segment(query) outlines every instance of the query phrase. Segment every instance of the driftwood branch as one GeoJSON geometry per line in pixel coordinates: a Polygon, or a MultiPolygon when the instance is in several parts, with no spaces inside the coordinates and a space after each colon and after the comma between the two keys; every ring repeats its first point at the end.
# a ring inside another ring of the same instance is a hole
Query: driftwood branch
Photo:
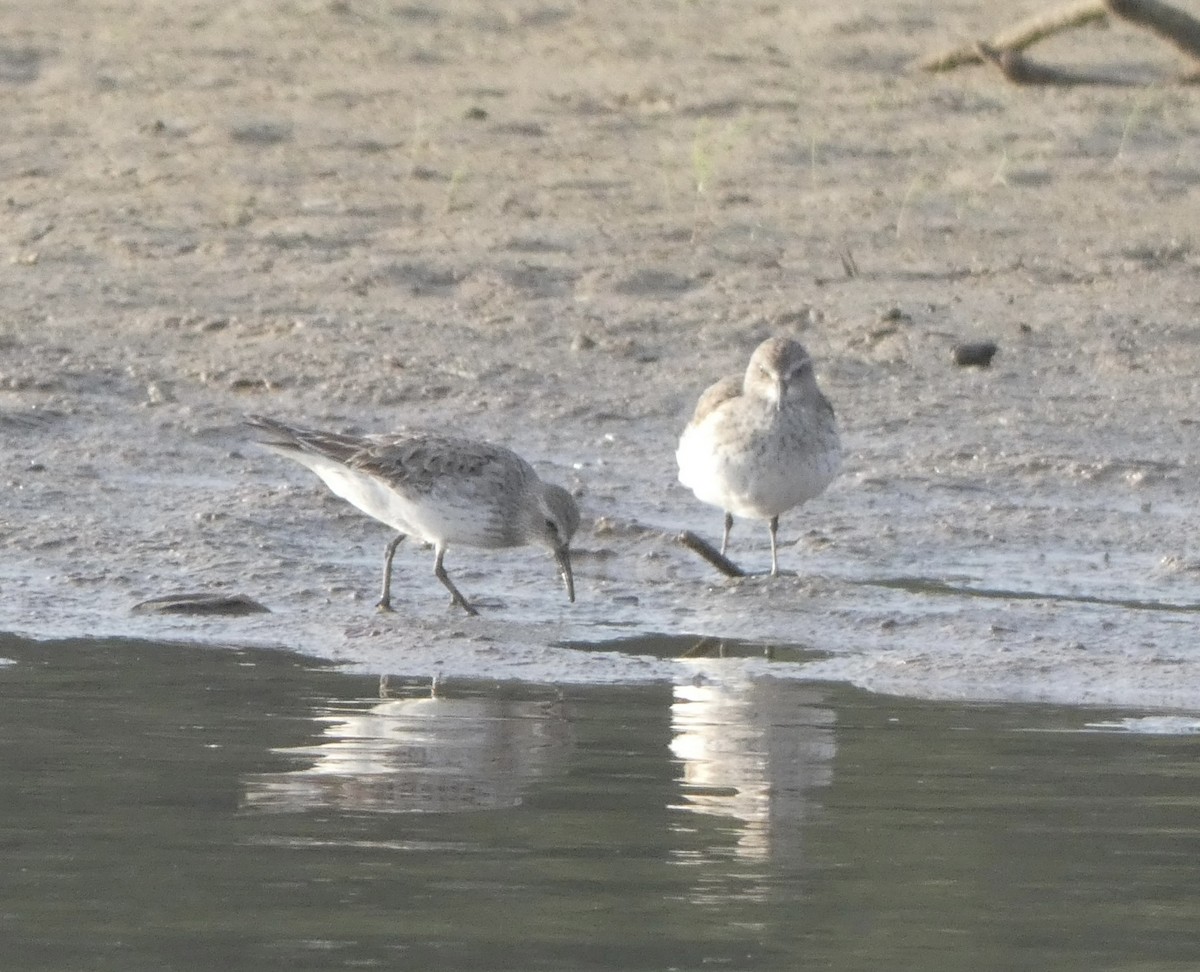
{"type": "MultiPolygon", "coordinates": [[[[1102,20],[1107,16],[1108,8],[1105,0],[1076,0],[1063,6],[1024,20],[997,34],[986,43],[989,48],[1004,51],[1021,51],[1058,32],[1102,20]]],[[[967,64],[979,64],[983,59],[974,41],[930,56],[919,62],[918,66],[923,70],[931,72],[945,71],[967,64]]]]}
{"type": "Polygon", "coordinates": [[[1179,49],[1190,58],[1200,61],[1200,22],[1187,13],[1158,0],[1107,0],[1106,7],[1115,16],[1148,30],[1179,49]]]}
{"type": "MultiPolygon", "coordinates": [[[[1057,85],[1130,83],[1118,79],[1068,71],[1034,62],[1021,53],[1039,41],[1061,31],[1112,17],[1144,28],[1174,46],[1194,61],[1200,62],[1200,20],[1162,0],[1075,0],[1069,4],[1023,21],[998,34],[989,41],[979,41],[934,54],[918,63],[922,70],[933,72],[946,71],[965,64],[987,63],[995,67],[1010,81],[1019,84],[1057,85]]],[[[1200,81],[1200,63],[1177,79],[1185,83],[1200,81]]]]}

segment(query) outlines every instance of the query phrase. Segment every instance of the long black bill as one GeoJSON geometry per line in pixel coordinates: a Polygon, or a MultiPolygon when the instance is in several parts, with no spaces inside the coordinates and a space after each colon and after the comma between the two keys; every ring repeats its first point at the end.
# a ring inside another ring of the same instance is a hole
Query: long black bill
{"type": "Polygon", "coordinates": [[[575,599],[575,595],[572,570],[569,551],[568,547],[564,546],[555,551],[555,558],[558,564],[570,603],[574,603],[575,599]]]}

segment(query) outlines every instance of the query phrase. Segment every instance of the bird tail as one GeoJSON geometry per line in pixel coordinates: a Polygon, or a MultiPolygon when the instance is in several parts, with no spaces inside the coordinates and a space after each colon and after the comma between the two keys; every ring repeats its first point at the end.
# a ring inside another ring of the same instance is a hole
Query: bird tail
{"type": "Polygon", "coordinates": [[[364,444],[360,438],[301,427],[291,426],[277,420],[258,415],[246,415],[244,422],[246,426],[267,435],[257,440],[264,446],[282,453],[308,453],[344,461],[359,451],[364,444]]]}

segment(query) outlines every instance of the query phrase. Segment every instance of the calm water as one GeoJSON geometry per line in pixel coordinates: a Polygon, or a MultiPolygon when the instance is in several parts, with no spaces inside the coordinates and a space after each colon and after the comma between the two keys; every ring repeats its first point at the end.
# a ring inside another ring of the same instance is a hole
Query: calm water
{"type": "Polygon", "coordinates": [[[852,689],[764,680],[720,686],[566,689],[534,685],[447,684],[431,699],[428,684],[399,683],[342,674],[282,653],[230,652],[130,642],[32,643],[0,638],[0,738],[0,970],[336,969],[983,969],[1176,970],[1200,968],[1200,739],[1189,722],[1141,712],[926,703],[871,696],[852,689]]]}

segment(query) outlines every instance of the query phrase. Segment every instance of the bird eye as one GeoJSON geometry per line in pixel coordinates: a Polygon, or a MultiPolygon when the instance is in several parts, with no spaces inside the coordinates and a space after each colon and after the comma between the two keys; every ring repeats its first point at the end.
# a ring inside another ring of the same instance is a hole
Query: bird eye
{"type": "Polygon", "coordinates": [[[555,537],[558,537],[559,533],[558,525],[551,519],[546,519],[545,524],[550,534],[555,537]]]}

